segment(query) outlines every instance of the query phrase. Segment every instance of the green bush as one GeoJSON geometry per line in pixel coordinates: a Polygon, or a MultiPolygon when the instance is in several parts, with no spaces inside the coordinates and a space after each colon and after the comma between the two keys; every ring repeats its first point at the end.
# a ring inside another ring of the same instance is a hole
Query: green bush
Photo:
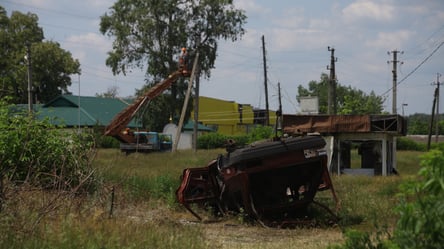
{"type": "Polygon", "coordinates": [[[59,129],[50,123],[49,120],[39,120],[30,115],[26,112],[20,112],[13,106],[8,106],[5,101],[0,101],[0,135],[0,180],[6,179],[13,184],[21,184],[25,183],[32,186],[46,189],[65,190],[90,190],[94,185],[95,180],[91,163],[95,153],[93,140],[89,134],[80,134],[59,129]]]}
{"type": "Polygon", "coordinates": [[[228,136],[222,134],[216,133],[209,133],[198,137],[197,144],[198,149],[206,149],[223,148],[225,145],[228,138],[228,136]]]}
{"type": "Polygon", "coordinates": [[[106,136],[102,135],[98,136],[97,137],[96,143],[98,148],[120,148],[120,142],[116,139],[114,137],[106,136]]]}
{"type": "Polygon", "coordinates": [[[250,134],[248,134],[250,138],[249,141],[250,143],[261,140],[266,139],[272,138],[274,136],[274,132],[272,127],[268,126],[258,126],[254,128],[250,134]]]}
{"type": "Polygon", "coordinates": [[[198,149],[207,149],[224,148],[226,144],[227,140],[231,139],[236,142],[236,146],[240,147],[251,143],[257,141],[272,138],[274,134],[272,127],[264,126],[259,126],[254,128],[251,133],[245,135],[229,136],[217,133],[210,133],[200,136],[199,137],[197,143],[198,149]]]}
{"type": "Polygon", "coordinates": [[[411,139],[407,138],[399,137],[401,138],[397,138],[397,142],[396,147],[397,145],[397,150],[401,150],[420,151],[426,151],[426,144],[422,143],[419,143],[411,139]]]}
{"type": "Polygon", "coordinates": [[[248,135],[236,135],[238,136],[234,136],[228,137],[231,139],[235,141],[237,146],[244,146],[248,144],[249,144],[250,138],[248,135]]]}
{"type": "Polygon", "coordinates": [[[441,248],[444,243],[444,145],[438,144],[435,150],[432,150],[421,157],[421,168],[419,172],[419,178],[401,183],[399,196],[400,201],[396,208],[399,217],[392,237],[383,230],[377,228],[376,235],[373,239],[371,234],[366,232],[350,231],[345,233],[346,240],[343,245],[338,245],[329,248],[338,249],[360,248],[365,249],[384,249],[401,248],[406,249],[429,248],[441,248]],[[384,233],[389,235],[387,239],[379,235],[384,233]]]}
{"type": "Polygon", "coordinates": [[[401,249],[397,245],[390,240],[386,240],[381,237],[382,233],[378,233],[375,238],[372,238],[371,234],[367,232],[363,232],[355,230],[349,230],[345,232],[346,242],[342,245],[335,245],[327,247],[330,249],[401,249]]]}
{"type": "Polygon", "coordinates": [[[116,138],[109,136],[105,136],[103,127],[97,125],[93,127],[93,134],[92,134],[96,143],[96,147],[99,148],[118,148],[120,147],[120,143],[116,138]]]}
{"type": "Polygon", "coordinates": [[[395,232],[395,239],[401,248],[441,248],[444,244],[444,151],[441,145],[440,150],[433,150],[423,155],[421,159],[421,165],[423,168],[419,171],[420,179],[412,182],[408,182],[402,185],[400,197],[401,201],[397,208],[400,216],[395,232]]]}

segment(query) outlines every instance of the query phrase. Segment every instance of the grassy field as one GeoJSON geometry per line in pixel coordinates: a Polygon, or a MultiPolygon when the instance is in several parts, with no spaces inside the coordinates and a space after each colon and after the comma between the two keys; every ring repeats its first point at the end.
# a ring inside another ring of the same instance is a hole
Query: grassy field
{"type": "MultiPolygon", "coordinates": [[[[397,201],[396,194],[400,183],[415,176],[419,168],[419,156],[423,153],[408,151],[397,152],[399,176],[379,177],[347,176],[333,176],[333,182],[338,196],[341,201],[341,208],[338,213],[342,220],[337,224],[295,228],[297,229],[278,229],[264,228],[258,225],[245,223],[241,216],[227,217],[220,220],[209,219],[205,222],[199,222],[175,202],[174,192],[180,182],[179,178],[184,168],[204,166],[224,150],[181,151],[173,153],[133,154],[126,156],[117,150],[99,150],[94,161],[101,183],[95,194],[85,197],[76,197],[28,191],[19,191],[9,190],[9,205],[4,208],[14,215],[0,216],[0,247],[6,248],[192,248],[325,248],[329,245],[343,241],[343,231],[350,228],[372,232],[378,226],[386,226],[390,229],[396,220],[395,206],[397,201]]],[[[331,203],[328,191],[319,194],[317,199],[325,203],[331,203]]]]}

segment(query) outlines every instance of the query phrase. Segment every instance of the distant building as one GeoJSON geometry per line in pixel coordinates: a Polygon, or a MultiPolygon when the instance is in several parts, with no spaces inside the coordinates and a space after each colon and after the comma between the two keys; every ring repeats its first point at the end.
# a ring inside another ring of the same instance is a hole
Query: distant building
{"type": "MultiPolygon", "coordinates": [[[[109,98],[86,96],[61,95],[45,104],[39,104],[33,105],[38,118],[49,118],[52,124],[57,125],[63,125],[67,128],[80,128],[104,127],[108,125],[116,115],[130,104],[133,100],[129,99],[109,98]]],[[[248,134],[254,127],[265,124],[265,116],[266,111],[262,109],[254,109],[250,104],[240,104],[236,102],[201,96],[199,99],[199,132],[216,132],[227,135],[233,135],[248,134]]],[[[194,116],[194,110],[191,114],[190,122],[184,126],[183,131],[189,133],[193,131],[194,126],[192,120],[194,116]]],[[[276,125],[276,113],[273,111],[269,111],[269,125],[276,125]]],[[[141,124],[134,120],[129,123],[128,127],[132,129],[142,128],[141,124]]]]}
{"type": "Polygon", "coordinates": [[[315,114],[319,114],[319,98],[316,96],[299,96],[298,99],[300,103],[301,114],[311,115],[315,114]]]}
{"type": "MultiPolygon", "coordinates": [[[[199,112],[198,119],[199,123],[211,128],[216,132],[227,135],[233,135],[248,134],[252,129],[258,125],[265,125],[265,116],[266,111],[261,109],[254,109],[250,104],[240,104],[233,101],[228,101],[214,98],[199,96],[199,112]]],[[[273,111],[269,111],[269,125],[276,125],[276,113],[273,111]]],[[[194,110],[190,116],[194,117],[194,110]]]]}
{"type": "MultiPolygon", "coordinates": [[[[91,128],[95,126],[104,126],[108,125],[115,115],[125,108],[130,100],[126,100],[115,98],[89,97],[85,96],[61,95],[45,104],[41,104],[33,105],[35,113],[37,114],[37,118],[43,119],[44,118],[49,118],[50,122],[55,125],[63,125],[68,128],[82,127],[83,128],[91,128]]],[[[141,126],[133,121],[129,125],[130,128],[140,128],[141,126]]]]}

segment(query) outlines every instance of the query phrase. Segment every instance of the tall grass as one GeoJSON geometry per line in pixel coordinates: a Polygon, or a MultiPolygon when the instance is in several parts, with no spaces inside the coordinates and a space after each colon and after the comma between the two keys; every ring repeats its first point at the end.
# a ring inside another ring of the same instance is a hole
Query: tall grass
{"type": "MultiPolygon", "coordinates": [[[[174,153],[132,154],[127,156],[115,149],[99,150],[93,166],[101,174],[102,186],[94,195],[56,199],[30,192],[24,196],[10,195],[5,209],[0,215],[0,248],[290,248],[300,244],[305,248],[325,248],[329,242],[339,242],[342,229],[351,227],[363,230],[371,230],[374,223],[393,225],[396,218],[393,208],[397,201],[396,195],[400,183],[416,174],[419,168],[419,152],[404,151],[398,152],[398,176],[378,177],[348,176],[333,176],[333,183],[341,203],[339,227],[332,227],[320,229],[302,228],[291,231],[276,231],[227,221],[229,226],[213,224],[194,225],[183,221],[194,220],[185,210],[177,207],[174,193],[180,182],[179,178],[184,168],[204,166],[224,150],[181,151],[174,153]],[[306,247],[299,241],[305,241],[306,247]],[[53,205],[47,205],[51,200],[53,205]]],[[[330,198],[329,191],[319,193],[318,198],[330,198]]]]}
{"type": "MultiPolygon", "coordinates": [[[[394,209],[398,201],[397,193],[399,192],[399,187],[401,183],[415,176],[420,168],[420,156],[425,152],[411,151],[397,151],[397,167],[398,175],[385,176],[364,176],[342,175],[333,177],[334,186],[341,202],[341,209],[339,213],[341,220],[340,224],[346,227],[358,226],[362,229],[372,229],[376,225],[388,225],[392,227],[397,218],[394,209]]],[[[361,164],[361,159],[358,155],[356,150],[352,150],[351,155],[351,160],[352,167],[356,167],[361,164]]]]}
{"type": "Polygon", "coordinates": [[[108,177],[115,178],[121,178],[122,176],[135,175],[146,178],[167,174],[179,176],[184,168],[193,167],[206,166],[209,161],[216,158],[218,154],[224,153],[223,149],[215,150],[200,150],[196,152],[189,150],[183,151],[179,151],[172,153],[147,153],[149,154],[135,153],[128,155],[126,155],[114,149],[105,149],[99,151],[94,164],[100,170],[108,177]]]}
{"type": "Polygon", "coordinates": [[[134,200],[142,200],[151,198],[168,200],[171,206],[174,202],[174,192],[180,183],[180,179],[183,169],[191,167],[202,167],[207,165],[209,161],[217,157],[217,155],[224,152],[223,150],[200,150],[196,152],[190,151],[178,151],[174,153],[152,153],[146,154],[136,153],[128,155],[121,153],[117,150],[108,149],[99,151],[95,164],[98,170],[108,182],[121,188],[128,194],[126,197],[134,200]]]}
{"type": "Polygon", "coordinates": [[[16,231],[8,230],[2,232],[0,243],[0,248],[56,248],[67,249],[90,248],[114,248],[118,249],[123,248],[172,248],[170,249],[182,248],[186,249],[191,248],[210,248],[210,246],[206,243],[201,229],[197,227],[188,226],[180,226],[176,223],[167,220],[161,223],[157,222],[149,222],[141,220],[131,220],[126,218],[106,219],[96,219],[93,217],[79,217],[74,215],[70,215],[65,217],[59,217],[55,220],[46,220],[39,225],[32,233],[26,234],[17,234],[16,231]]]}

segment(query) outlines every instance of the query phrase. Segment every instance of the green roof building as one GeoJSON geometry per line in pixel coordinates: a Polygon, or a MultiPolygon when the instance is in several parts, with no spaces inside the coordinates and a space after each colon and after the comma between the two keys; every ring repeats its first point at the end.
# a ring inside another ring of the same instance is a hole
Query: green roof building
{"type": "MultiPolygon", "coordinates": [[[[109,98],[85,96],[61,95],[47,103],[42,105],[43,104],[34,105],[35,112],[37,113],[38,118],[49,118],[54,125],[64,125],[67,127],[78,127],[107,126],[117,114],[129,105],[132,100],[116,98],[109,98]]],[[[127,126],[134,128],[141,127],[141,125],[136,123],[134,120],[127,126]]]]}

